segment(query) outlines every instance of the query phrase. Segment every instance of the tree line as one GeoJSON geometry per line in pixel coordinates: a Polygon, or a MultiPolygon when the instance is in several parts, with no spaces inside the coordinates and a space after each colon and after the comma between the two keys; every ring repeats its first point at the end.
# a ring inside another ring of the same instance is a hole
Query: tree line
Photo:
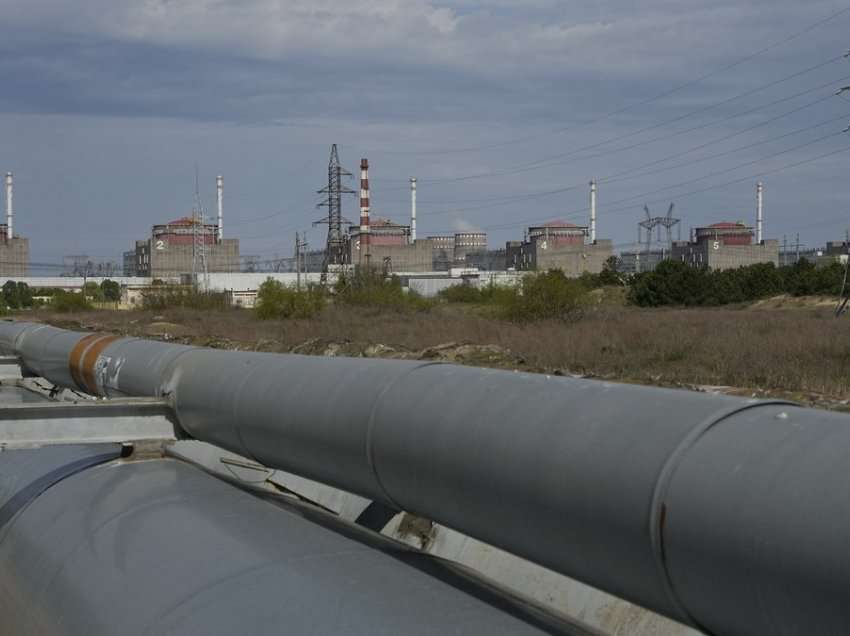
{"type": "Polygon", "coordinates": [[[54,288],[32,288],[26,283],[18,281],[7,280],[0,289],[0,311],[27,309],[49,303],[51,307],[59,311],[85,309],[90,308],[89,301],[102,302],[118,302],[121,298],[121,287],[119,283],[107,279],[98,284],[93,282],[87,283],[83,293],[71,292],[54,288]]]}
{"type": "Polygon", "coordinates": [[[841,293],[846,267],[837,261],[820,267],[804,258],[793,264],[778,267],[771,263],[763,263],[723,270],[710,270],[704,267],[695,267],[682,262],[669,260],[661,262],[653,271],[631,275],[628,281],[627,301],[632,304],[645,307],[670,306],[714,306],[752,301],[773,296],[786,294],[791,296],[820,295],[836,296],[841,293]]]}

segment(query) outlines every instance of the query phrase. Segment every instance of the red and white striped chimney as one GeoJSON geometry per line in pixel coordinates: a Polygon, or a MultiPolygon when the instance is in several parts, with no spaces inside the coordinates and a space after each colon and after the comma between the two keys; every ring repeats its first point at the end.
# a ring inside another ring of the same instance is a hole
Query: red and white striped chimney
{"type": "Polygon", "coordinates": [[[366,263],[368,266],[370,229],[369,221],[370,209],[370,194],[368,172],[368,159],[362,157],[360,166],[361,170],[360,187],[360,230],[359,234],[360,250],[360,261],[364,263],[364,253],[366,263]]]}

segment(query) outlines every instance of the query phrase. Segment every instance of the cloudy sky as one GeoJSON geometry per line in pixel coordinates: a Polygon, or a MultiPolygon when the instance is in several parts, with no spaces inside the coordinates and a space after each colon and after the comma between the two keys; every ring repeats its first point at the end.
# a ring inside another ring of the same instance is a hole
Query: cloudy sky
{"type": "MultiPolygon", "coordinates": [[[[306,230],[313,247],[324,242],[324,229],[313,226],[331,143],[338,143],[343,164],[355,173],[361,156],[370,158],[374,215],[403,220],[409,215],[408,177],[419,178],[420,235],[477,227],[489,232],[492,247],[520,236],[526,224],[557,218],[586,221],[589,178],[599,179],[599,236],[623,245],[633,242],[645,202],[659,215],[674,201],[686,235],[688,228],[717,220],[753,220],[755,181],[765,181],[766,236],[815,245],[842,236],[850,223],[850,141],[850,96],[834,96],[836,89],[849,83],[850,5],[830,0],[710,0],[577,1],[273,0],[0,0],[0,169],[15,172],[18,232],[30,238],[33,261],[58,262],[68,253],[114,258],[157,224],[191,211],[197,161],[205,205],[213,211],[215,174],[225,175],[225,233],[242,239],[242,252],[265,258],[291,254],[295,230],[306,230]]],[[[358,217],[356,199],[343,202],[347,218],[358,217]]]]}

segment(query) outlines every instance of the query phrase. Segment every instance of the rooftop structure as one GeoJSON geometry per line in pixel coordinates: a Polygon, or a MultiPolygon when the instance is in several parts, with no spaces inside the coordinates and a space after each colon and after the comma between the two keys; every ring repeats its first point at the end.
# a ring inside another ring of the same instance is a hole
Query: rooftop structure
{"type": "MultiPolygon", "coordinates": [[[[386,218],[370,218],[368,226],[369,246],[396,246],[407,245],[410,241],[411,230],[409,226],[396,223],[386,218]]],[[[365,235],[361,226],[351,225],[349,228],[349,235],[354,243],[359,241],[361,236],[365,235]]]]}
{"type": "Polygon", "coordinates": [[[730,269],[760,263],[773,263],[779,266],[779,244],[777,240],[764,240],[760,243],[752,242],[755,235],[754,228],[741,222],[722,221],[693,229],[693,237],[691,241],[674,242],[671,253],[671,258],[689,263],[695,266],[703,266],[712,269],[730,269]]]}
{"type": "Polygon", "coordinates": [[[587,226],[579,226],[563,220],[558,219],[536,226],[530,226],[527,230],[527,236],[529,240],[539,240],[545,242],[547,247],[551,247],[555,248],[565,246],[583,245],[589,234],[589,230],[587,226]]]}
{"type": "Polygon", "coordinates": [[[705,227],[699,227],[694,230],[694,243],[700,243],[706,241],[719,241],[724,245],[752,245],[755,232],[753,227],[745,225],[742,221],[735,222],[721,221],[705,227]]]}
{"type": "Polygon", "coordinates": [[[585,272],[598,273],[602,271],[605,261],[613,255],[613,245],[611,241],[603,239],[592,242],[585,241],[591,236],[588,226],[579,226],[558,219],[538,226],[528,227],[526,234],[526,239],[522,241],[511,241],[506,244],[506,265],[507,269],[526,270],[544,270],[561,269],[567,276],[576,277],[585,272]]]}

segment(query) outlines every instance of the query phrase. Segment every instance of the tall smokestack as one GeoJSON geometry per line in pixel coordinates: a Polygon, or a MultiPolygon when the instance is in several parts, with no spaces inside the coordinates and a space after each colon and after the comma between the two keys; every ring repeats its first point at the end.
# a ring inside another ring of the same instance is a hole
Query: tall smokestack
{"type": "Polygon", "coordinates": [[[756,190],[757,198],[757,207],[756,230],[756,238],[758,245],[763,242],[763,183],[758,181],[756,190]]]}
{"type": "Polygon", "coordinates": [[[417,180],[414,176],[410,178],[411,200],[411,242],[415,242],[416,238],[416,207],[417,185],[417,180]]]}
{"type": "Polygon", "coordinates": [[[360,187],[360,257],[360,262],[363,263],[365,254],[365,263],[369,265],[370,256],[369,252],[370,236],[370,227],[369,223],[370,207],[370,191],[368,173],[369,164],[367,158],[362,158],[360,166],[361,170],[360,187]]]}
{"type": "Polygon", "coordinates": [[[596,244],[596,218],[597,220],[596,211],[596,198],[597,188],[595,180],[590,180],[590,240],[592,244],[596,244]]]}
{"type": "Polygon", "coordinates": [[[223,176],[219,175],[216,179],[217,207],[217,237],[219,244],[223,239],[223,176]]]}
{"type": "Polygon", "coordinates": [[[10,240],[13,238],[13,218],[14,214],[13,209],[13,176],[11,172],[7,172],[6,177],[6,205],[7,227],[7,239],[10,240]]]}

